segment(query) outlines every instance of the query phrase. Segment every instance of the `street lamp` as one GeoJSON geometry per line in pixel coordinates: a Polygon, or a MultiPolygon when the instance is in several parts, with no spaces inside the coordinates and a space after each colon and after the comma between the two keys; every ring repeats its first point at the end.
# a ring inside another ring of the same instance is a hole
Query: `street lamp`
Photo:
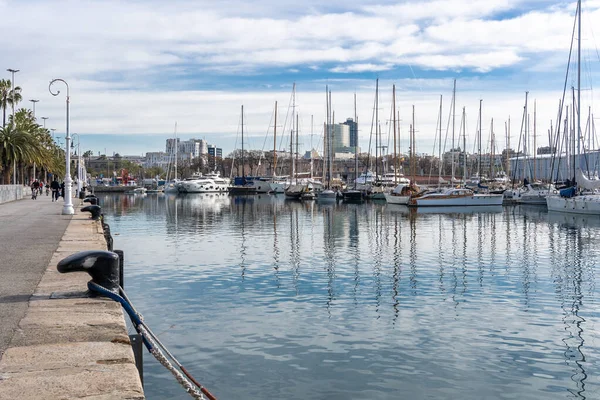
{"type": "Polygon", "coordinates": [[[15,87],[15,82],[14,77],[15,73],[19,72],[21,70],[13,69],[7,69],[8,72],[11,72],[12,76],[11,80],[12,88],[11,93],[12,113],[12,121],[14,126],[15,120],[15,103],[14,99],[15,91],[14,93],[15,87]]]}
{"type": "MultiPolygon", "coordinates": [[[[14,74],[20,71],[16,69],[7,69],[8,72],[11,72],[12,76],[11,82],[12,86],[11,94],[12,112],[12,124],[14,128],[15,122],[15,109],[14,94],[15,96],[14,87],[15,89],[14,80],[14,74]]],[[[16,159],[13,159],[13,184],[17,185],[16,184],[16,159]]]]}
{"type": "Polygon", "coordinates": [[[36,103],[40,101],[41,100],[34,99],[30,99],[32,100],[28,100],[33,103],[33,105],[32,110],[33,108],[33,114],[35,120],[35,107],[36,103]]]}
{"type": "MultiPolygon", "coordinates": [[[[77,136],[77,154],[76,154],[78,158],[77,169],[77,196],[79,196],[81,192],[81,182],[82,178],[81,167],[81,163],[80,142],[80,135],[76,133],[71,134],[73,137],[77,136]]],[[[74,148],[74,142],[71,143],[71,148],[74,148]]]]}
{"type": "Polygon", "coordinates": [[[42,121],[43,119],[43,124],[44,124],[43,126],[45,130],[46,127],[46,120],[50,118],[48,117],[41,117],[42,121]]]}
{"type": "Polygon", "coordinates": [[[70,174],[70,141],[71,139],[69,135],[69,104],[70,100],[69,91],[69,86],[65,80],[58,78],[49,82],[49,92],[54,96],[59,96],[60,91],[53,92],[51,88],[56,81],[64,83],[67,89],[66,102],[66,142],[65,146],[66,154],[66,165],[65,188],[65,192],[64,203],[62,211],[62,215],[73,215],[74,213],[71,196],[71,188],[72,180],[70,174]]]}
{"type": "MultiPolygon", "coordinates": [[[[33,106],[32,108],[33,110],[34,121],[36,120],[35,115],[35,104],[40,101],[37,99],[31,99],[30,102],[32,102],[33,106]]],[[[34,161],[33,168],[33,173],[34,181],[36,178],[36,164],[34,161]]]]}

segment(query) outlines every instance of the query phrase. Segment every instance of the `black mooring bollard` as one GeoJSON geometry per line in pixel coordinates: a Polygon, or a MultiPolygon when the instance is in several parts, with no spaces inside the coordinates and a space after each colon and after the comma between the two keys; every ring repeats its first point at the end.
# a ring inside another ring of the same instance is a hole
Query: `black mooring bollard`
{"type": "Polygon", "coordinates": [[[88,197],[83,200],[84,203],[90,203],[90,205],[98,205],[98,198],[94,197],[88,197]]]}
{"type": "Polygon", "coordinates": [[[90,212],[91,214],[91,219],[96,220],[100,218],[101,211],[101,207],[96,205],[91,205],[82,208],[81,211],[86,212],[90,212]]]}
{"type": "Polygon", "coordinates": [[[122,250],[114,250],[114,254],[115,252],[119,257],[119,284],[123,289],[124,287],[124,251],[122,250]]]}
{"type": "Polygon", "coordinates": [[[59,272],[64,273],[83,271],[87,272],[92,278],[93,282],[119,295],[119,257],[116,253],[100,250],[92,250],[77,253],[65,258],[58,263],[57,268],[59,272]]]}

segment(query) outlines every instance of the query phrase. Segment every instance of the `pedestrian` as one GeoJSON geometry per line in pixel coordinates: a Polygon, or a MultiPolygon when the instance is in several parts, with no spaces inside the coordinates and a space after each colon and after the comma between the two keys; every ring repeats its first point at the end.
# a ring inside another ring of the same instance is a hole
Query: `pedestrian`
{"type": "Polygon", "coordinates": [[[64,180],[60,185],[60,190],[61,188],[60,194],[63,199],[65,199],[65,185],[64,180]]]}
{"type": "Polygon", "coordinates": [[[31,185],[32,194],[31,199],[36,200],[37,198],[37,193],[39,186],[39,182],[36,180],[34,180],[34,181],[31,185]]]}
{"type": "Polygon", "coordinates": [[[52,191],[52,201],[58,201],[58,197],[59,193],[60,185],[56,179],[57,178],[54,178],[50,186],[52,191]]]}

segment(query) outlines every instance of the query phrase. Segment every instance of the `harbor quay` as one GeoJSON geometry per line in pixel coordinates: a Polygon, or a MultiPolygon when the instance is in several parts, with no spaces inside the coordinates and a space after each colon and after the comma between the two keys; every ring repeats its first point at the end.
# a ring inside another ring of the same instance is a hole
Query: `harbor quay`
{"type": "Polygon", "coordinates": [[[101,222],[91,220],[88,213],[81,212],[81,200],[74,198],[75,215],[61,215],[62,201],[52,202],[50,196],[38,196],[36,200],[26,199],[0,204],[0,238],[2,258],[0,265],[0,352],[0,399],[145,399],[144,393],[136,365],[121,306],[111,300],[87,295],[88,274],[82,272],[62,274],[57,271],[57,263],[69,255],[86,250],[107,250],[101,222]]]}

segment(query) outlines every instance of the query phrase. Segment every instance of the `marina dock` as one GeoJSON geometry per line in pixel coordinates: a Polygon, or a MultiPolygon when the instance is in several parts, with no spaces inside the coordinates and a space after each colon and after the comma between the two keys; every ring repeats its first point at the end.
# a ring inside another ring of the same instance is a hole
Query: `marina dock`
{"type": "Polygon", "coordinates": [[[88,297],[86,284],[90,277],[84,273],[59,274],[56,268],[58,262],[69,255],[84,250],[107,249],[100,222],[89,220],[88,214],[79,212],[79,200],[75,199],[75,216],[61,215],[62,201],[54,202],[47,196],[38,196],[37,200],[26,199],[0,205],[0,240],[3,244],[3,261],[0,265],[0,272],[4,278],[0,283],[0,318],[3,322],[0,328],[0,399],[96,398],[145,399],[144,393],[136,366],[120,305],[110,300],[88,297]]]}

